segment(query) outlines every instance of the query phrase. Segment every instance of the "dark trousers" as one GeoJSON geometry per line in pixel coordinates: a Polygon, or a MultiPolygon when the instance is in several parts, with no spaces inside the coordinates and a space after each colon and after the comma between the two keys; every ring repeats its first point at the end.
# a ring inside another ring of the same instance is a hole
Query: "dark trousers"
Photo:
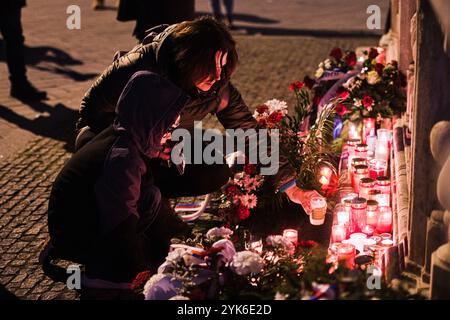
{"type": "MultiPolygon", "coordinates": [[[[222,17],[221,5],[220,4],[221,0],[211,0],[212,10],[213,8],[213,13],[216,18],[218,18],[222,17]]],[[[233,0],[223,0],[223,3],[225,7],[226,13],[229,18],[231,18],[233,13],[233,0]]]]}
{"type": "Polygon", "coordinates": [[[6,60],[10,75],[10,79],[12,83],[18,83],[26,81],[25,55],[24,52],[24,39],[21,21],[21,8],[12,8],[12,9],[0,11],[0,31],[2,35],[6,51],[6,60]]]}

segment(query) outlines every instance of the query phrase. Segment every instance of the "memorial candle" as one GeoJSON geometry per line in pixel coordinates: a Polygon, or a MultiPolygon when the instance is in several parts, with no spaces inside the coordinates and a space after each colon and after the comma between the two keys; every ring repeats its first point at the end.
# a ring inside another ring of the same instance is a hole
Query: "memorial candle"
{"type": "Polygon", "coordinates": [[[332,226],[332,241],[336,243],[341,242],[346,239],[347,235],[347,227],[344,225],[339,224],[337,225],[332,226]]]}
{"type": "Polygon", "coordinates": [[[392,211],[390,207],[380,207],[379,210],[379,216],[376,229],[380,233],[386,233],[391,232],[392,228],[392,211]]]}
{"type": "Polygon", "coordinates": [[[375,179],[381,176],[385,176],[387,173],[387,162],[386,160],[374,159],[370,159],[368,163],[370,178],[375,179]]]}
{"type": "Polygon", "coordinates": [[[376,180],[375,189],[379,190],[384,194],[390,194],[391,192],[391,186],[390,179],[386,176],[380,176],[382,177],[377,177],[376,180]]]}
{"type": "Polygon", "coordinates": [[[366,220],[367,200],[364,198],[354,198],[352,202],[352,210],[351,215],[352,219],[352,223],[354,226],[356,231],[360,231],[366,224],[366,220]]]}
{"type": "Polygon", "coordinates": [[[378,140],[376,144],[375,153],[375,159],[384,160],[384,161],[388,161],[389,157],[389,145],[387,141],[378,140]]]}
{"type": "Polygon", "coordinates": [[[363,123],[363,132],[362,139],[363,143],[367,143],[367,137],[370,136],[374,136],[376,133],[375,122],[375,118],[364,118],[363,123]]]}
{"type": "Polygon", "coordinates": [[[352,185],[356,193],[360,194],[359,193],[360,180],[364,178],[368,178],[369,176],[369,174],[368,167],[364,165],[359,165],[355,167],[353,175],[352,185]]]}
{"type": "Polygon", "coordinates": [[[374,190],[375,184],[375,183],[374,179],[370,178],[364,178],[360,180],[359,195],[361,197],[367,199],[369,198],[369,192],[372,190],[374,190]]]}
{"type": "Polygon", "coordinates": [[[335,214],[335,221],[337,221],[337,223],[341,225],[345,225],[349,224],[350,218],[350,210],[349,210],[342,204],[337,204],[334,210],[335,214]]]}
{"type": "Polygon", "coordinates": [[[380,141],[384,141],[389,143],[390,144],[392,140],[392,130],[388,129],[387,129],[381,128],[383,129],[378,129],[377,132],[378,140],[380,141]]]}
{"type": "Polygon", "coordinates": [[[367,159],[368,155],[368,148],[366,144],[358,144],[355,149],[355,157],[358,158],[367,159]]]}
{"type": "MultiPolygon", "coordinates": [[[[374,198],[378,203],[379,207],[389,207],[390,205],[390,194],[386,194],[380,193],[376,195],[375,194],[374,198]]],[[[380,192],[382,191],[377,190],[380,192]]]]}
{"type": "Polygon", "coordinates": [[[342,244],[337,247],[337,253],[339,262],[340,261],[345,261],[345,264],[347,268],[352,269],[354,266],[356,253],[355,246],[349,243],[345,244],[342,244]]]}
{"type": "Polygon", "coordinates": [[[369,157],[373,157],[375,153],[375,150],[377,138],[374,134],[374,136],[368,136],[366,139],[366,143],[368,147],[368,155],[369,157]]]}
{"type": "Polygon", "coordinates": [[[290,240],[296,247],[298,243],[298,231],[294,229],[287,229],[283,231],[283,237],[288,238],[286,239],[290,240]]]}
{"type": "Polygon", "coordinates": [[[375,227],[377,226],[378,218],[378,202],[374,200],[368,200],[367,202],[367,206],[366,217],[367,217],[366,221],[367,225],[369,225],[373,227],[375,227]]]}
{"type": "Polygon", "coordinates": [[[350,123],[349,125],[349,129],[348,134],[349,139],[361,139],[360,135],[358,131],[357,127],[354,123],[350,123]]]}

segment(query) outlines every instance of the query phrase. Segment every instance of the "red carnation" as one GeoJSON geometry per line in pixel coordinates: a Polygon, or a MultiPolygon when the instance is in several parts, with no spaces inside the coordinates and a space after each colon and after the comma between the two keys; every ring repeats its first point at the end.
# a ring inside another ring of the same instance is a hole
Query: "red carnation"
{"type": "Polygon", "coordinates": [[[301,90],[305,85],[305,83],[303,82],[297,81],[292,83],[291,83],[289,87],[289,90],[294,91],[301,90]]]}
{"type": "Polygon", "coordinates": [[[348,91],[344,91],[340,93],[339,96],[341,99],[345,101],[346,100],[350,97],[350,93],[348,91]]]}
{"type": "Polygon", "coordinates": [[[370,48],[369,54],[368,55],[370,60],[371,60],[375,59],[378,55],[379,54],[377,49],[373,48],[370,48]]]}
{"type": "Polygon", "coordinates": [[[335,48],[330,52],[330,56],[334,58],[336,61],[340,61],[343,55],[343,53],[341,49],[339,48],[335,48]]]}
{"type": "Polygon", "coordinates": [[[265,104],[261,105],[257,107],[256,106],[256,110],[259,114],[263,114],[263,113],[268,111],[269,109],[270,108],[266,105],[265,104]]]}
{"type": "Polygon", "coordinates": [[[352,67],[356,65],[357,59],[355,52],[351,52],[347,54],[345,58],[345,63],[346,63],[348,67],[352,67]]]}
{"type": "Polygon", "coordinates": [[[303,82],[304,82],[306,87],[310,89],[312,89],[315,84],[316,83],[314,79],[310,78],[309,76],[305,76],[303,82]]]}
{"type": "Polygon", "coordinates": [[[136,276],[131,285],[131,289],[134,290],[136,290],[143,289],[146,283],[150,278],[151,276],[151,272],[149,271],[144,271],[142,272],[141,272],[136,276]]]}
{"type": "Polygon", "coordinates": [[[346,106],[345,106],[341,104],[340,104],[336,107],[336,111],[339,116],[342,116],[349,112],[349,111],[346,106]]]}
{"type": "Polygon", "coordinates": [[[241,203],[237,209],[237,213],[240,220],[244,220],[248,218],[250,215],[250,210],[243,205],[241,203]]]}
{"type": "Polygon", "coordinates": [[[319,244],[318,243],[312,240],[308,240],[304,241],[301,241],[297,244],[301,247],[306,248],[310,248],[315,247],[319,244]]]}
{"type": "Polygon", "coordinates": [[[384,65],[380,63],[377,63],[374,67],[375,71],[381,76],[383,72],[384,68],[384,65]]]}
{"type": "Polygon", "coordinates": [[[268,118],[268,122],[274,124],[279,123],[283,118],[283,114],[280,112],[274,112],[270,114],[268,118]]]}
{"type": "Polygon", "coordinates": [[[367,95],[363,98],[363,102],[362,100],[364,106],[367,107],[367,108],[372,106],[374,102],[373,98],[371,96],[367,95]]]}

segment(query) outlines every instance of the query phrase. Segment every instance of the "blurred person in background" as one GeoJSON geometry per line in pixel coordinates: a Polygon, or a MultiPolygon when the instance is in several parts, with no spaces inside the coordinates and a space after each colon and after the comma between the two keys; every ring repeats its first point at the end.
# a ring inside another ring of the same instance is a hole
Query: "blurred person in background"
{"type": "Polygon", "coordinates": [[[214,16],[216,19],[221,21],[224,20],[224,16],[222,13],[221,6],[221,2],[222,2],[225,8],[226,14],[226,22],[229,28],[233,26],[233,10],[234,0],[211,0],[211,4],[214,16]]]}
{"type": "Polygon", "coordinates": [[[22,101],[37,101],[46,99],[47,95],[45,91],[39,91],[30,83],[26,75],[25,56],[25,51],[23,31],[21,21],[21,9],[26,6],[26,0],[3,0],[0,5],[0,31],[2,35],[5,46],[6,56],[6,62],[8,67],[11,86],[10,95],[22,101]]]}
{"type": "Polygon", "coordinates": [[[195,0],[169,0],[159,1],[137,0],[120,0],[119,5],[117,20],[122,22],[135,20],[136,24],[133,33],[134,36],[141,42],[146,35],[146,31],[151,28],[163,24],[171,24],[194,19],[195,13],[195,0]]]}

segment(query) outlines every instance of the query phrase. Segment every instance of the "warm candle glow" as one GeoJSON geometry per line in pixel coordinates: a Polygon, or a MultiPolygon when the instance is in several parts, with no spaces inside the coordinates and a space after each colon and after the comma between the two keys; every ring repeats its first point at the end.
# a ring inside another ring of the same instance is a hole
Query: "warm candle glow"
{"type": "Polygon", "coordinates": [[[347,233],[347,227],[344,225],[340,225],[334,225],[332,228],[332,241],[336,243],[339,242],[341,242],[346,239],[347,233]]]}
{"type": "Polygon", "coordinates": [[[377,226],[376,228],[379,233],[387,233],[391,231],[392,227],[392,209],[389,207],[384,206],[379,208],[379,216],[377,226]]]}
{"type": "Polygon", "coordinates": [[[330,181],[326,176],[321,176],[320,180],[319,178],[319,183],[323,185],[329,185],[330,181]]]}

